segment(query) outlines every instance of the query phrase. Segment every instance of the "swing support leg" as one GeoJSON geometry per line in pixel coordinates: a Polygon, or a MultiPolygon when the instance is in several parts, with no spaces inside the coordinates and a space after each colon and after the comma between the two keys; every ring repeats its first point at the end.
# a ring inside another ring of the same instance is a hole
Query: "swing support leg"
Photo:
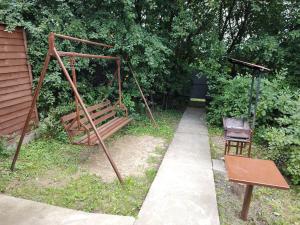
{"type": "Polygon", "coordinates": [[[16,162],[18,158],[19,154],[26,132],[28,126],[31,118],[31,116],[35,108],[36,103],[39,93],[40,90],[45,77],[46,73],[51,57],[51,56],[48,52],[44,62],[44,65],[39,79],[38,84],[34,92],[34,93],[30,109],[27,116],[20,138],[16,151],[14,155],[13,160],[11,166],[11,171],[14,171],[16,162]]]}
{"type": "Polygon", "coordinates": [[[135,74],[132,69],[131,64],[129,61],[129,68],[132,74],[136,84],[138,88],[142,98],[144,102],[150,117],[150,118],[155,126],[158,127],[158,125],[155,120],[152,113],[150,108],[145,97],[141,88],[135,74]]]}

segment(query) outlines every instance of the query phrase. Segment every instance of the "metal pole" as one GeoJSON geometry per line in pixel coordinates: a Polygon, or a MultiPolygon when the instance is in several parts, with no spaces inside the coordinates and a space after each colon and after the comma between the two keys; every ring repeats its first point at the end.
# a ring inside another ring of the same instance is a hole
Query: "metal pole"
{"type": "Polygon", "coordinates": [[[248,213],[250,205],[252,194],[253,189],[253,185],[247,185],[246,188],[244,198],[241,214],[241,219],[245,221],[247,221],[248,213]]]}
{"type": "Polygon", "coordinates": [[[75,41],[88,44],[100,46],[108,48],[113,48],[113,46],[97,42],[95,42],[83,39],[73,37],[65,35],[58,34],[54,33],[54,36],[64,39],[68,40],[75,41]]]}
{"type": "MultiPolygon", "coordinates": [[[[73,82],[77,90],[77,80],[76,75],[75,64],[75,60],[72,56],[70,59],[70,63],[72,72],[72,76],[73,82]]],[[[75,95],[75,100],[76,114],[77,124],[79,128],[80,126],[80,114],[79,109],[78,100],[75,95]]]]}
{"type": "Polygon", "coordinates": [[[31,107],[29,111],[23,128],[22,131],[17,148],[15,152],[11,166],[11,171],[14,171],[16,162],[17,161],[20,150],[25,136],[27,128],[31,119],[31,116],[35,108],[37,99],[45,77],[49,62],[50,62],[51,56],[49,50],[45,59],[43,68],[39,79],[38,84],[34,92],[33,98],[32,100],[31,107]]]}
{"type": "Polygon", "coordinates": [[[252,100],[252,96],[253,92],[254,82],[255,77],[253,76],[252,75],[251,85],[249,91],[249,97],[248,112],[248,119],[249,121],[251,116],[252,100]]]}
{"type": "Polygon", "coordinates": [[[118,85],[118,90],[119,98],[118,102],[119,100],[119,104],[121,107],[122,101],[121,103],[122,99],[121,101],[122,97],[121,83],[120,70],[120,59],[118,60],[116,60],[117,67],[117,71],[118,85]]]}
{"type": "Polygon", "coordinates": [[[56,49],[54,47],[52,51],[53,51],[54,55],[58,61],[59,64],[62,69],[64,74],[69,82],[74,93],[81,107],[85,114],[95,133],[99,142],[99,143],[103,148],[103,150],[113,168],[121,184],[122,182],[123,184],[123,180],[119,172],[106,147],[100,135],[99,134],[95,125],[80,96],[70,76],[61,59],[56,49]]]}
{"type": "Polygon", "coordinates": [[[252,129],[254,130],[255,127],[256,115],[257,106],[259,101],[260,87],[261,78],[260,75],[258,75],[256,83],[256,96],[254,108],[254,111],[252,123],[252,129]]]}
{"type": "Polygon", "coordinates": [[[64,56],[74,57],[89,58],[105,59],[109,59],[116,60],[120,59],[119,57],[111,56],[97,55],[91,54],[79,53],[75,52],[71,52],[57,51],[58,55],[63,57],[64,56]]]}
{"type": "Polygon", "coordinates": [[[149,115],[152,121],[157,128],[158,126],[158,125],[155,120],[151,111],[151,109],[150,109],[146,99],[140,86],[134,72],[133,71],[131,66],[129,63],[129,67],[134,79],[137,86],[144,102],[149,113],[149,115]]]}

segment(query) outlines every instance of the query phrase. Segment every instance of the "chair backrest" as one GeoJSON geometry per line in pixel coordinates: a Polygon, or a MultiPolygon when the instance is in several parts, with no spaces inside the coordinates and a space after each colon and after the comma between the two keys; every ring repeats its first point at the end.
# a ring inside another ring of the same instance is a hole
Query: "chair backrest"
{"type": "MultiPolygon", "coordinates": [[[[79,136],[88,132],[92,130],[92,127],[84,113],[82,109],[79,112],[79,120],[78,120],[76,112],[71,113],[62,117],[61,116],[61,121],[64,127],[68,134],[71,138],[74,138],[74,136],[79,136]]],[[[106,101],[86,108],[89,113],[93,121],[96,126],[97,127],[109,120],[115,117],[116,114],[115,107],[111,105],[111,101],[107,100],[106,101]]]]}
{"type": "Polygon", "coordinates": [[[251,139],[252,131],[249,124],[246,120],[242,119],[232,118],[223,118],[223,124],[225,135],[225,137],[239,138],[246,139],[251,139]]]}

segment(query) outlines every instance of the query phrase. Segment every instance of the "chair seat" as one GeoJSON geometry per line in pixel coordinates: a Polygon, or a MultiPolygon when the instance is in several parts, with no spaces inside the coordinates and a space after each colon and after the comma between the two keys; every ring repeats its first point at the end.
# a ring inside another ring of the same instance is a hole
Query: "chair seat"
{"type": "MultiPolygon", "coordinates": [[[[97,129],[99,136],[104,140],[123,127],[129,123],[132,119],[128,117],[127,111],[125,108],[125,116],[117,116],[117,112],[116,105],[112,105],[110,101],[106,99],[106,101],[90,106],[86,109],[90,115],[90,117],[97,129]]],[[[61,121],[69,137],[73,144],[94,145],[98,144],[98,139],[96,133],[94,132],[92,124],[90,123],[83,110],[81,110],[69,114],[62,117],[61,121]]]]}
{"type": "MultiPolygon", "coordinates": [[[[117,131],[128,124],[132,119],[133,118],[123,117],[115,117],[115,118],[102,125],[97,128],[97,130],[102,139],[103,140],[104,140],[109,137],[117,131]]],[[[90,134],[90,142],[89,144],[89,139],[87,134],[83,136],[77,141],[73,142],[76,144],[92,145],[96,145],[99,144],[98,138],[97,137],[94,131],[93,130],[90,134]]]]}

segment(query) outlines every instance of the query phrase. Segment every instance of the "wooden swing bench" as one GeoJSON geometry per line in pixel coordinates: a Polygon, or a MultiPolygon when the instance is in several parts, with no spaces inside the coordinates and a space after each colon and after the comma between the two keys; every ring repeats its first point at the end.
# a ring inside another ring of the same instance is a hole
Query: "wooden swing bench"
{"type": "MultiPolygon", "coordinates": [[[[133,119],[129,117],[128,118],[127,109],[123,107],[118,108],[124,110],[125,116],[117,116],[118,106],[116,105],[112,105],[110,101],[107,100],[94,106],[86,107],[96,127],[99,134],[102,138],[104,140],[112,135],[130,122],[133,119]]],[[[61,117],[61,121],[67,133],[73,144],[86,145],[95,145],[99,144],[97,137],[92,127],[87,118],[82,110],[80,110],[61,117]]]]}

